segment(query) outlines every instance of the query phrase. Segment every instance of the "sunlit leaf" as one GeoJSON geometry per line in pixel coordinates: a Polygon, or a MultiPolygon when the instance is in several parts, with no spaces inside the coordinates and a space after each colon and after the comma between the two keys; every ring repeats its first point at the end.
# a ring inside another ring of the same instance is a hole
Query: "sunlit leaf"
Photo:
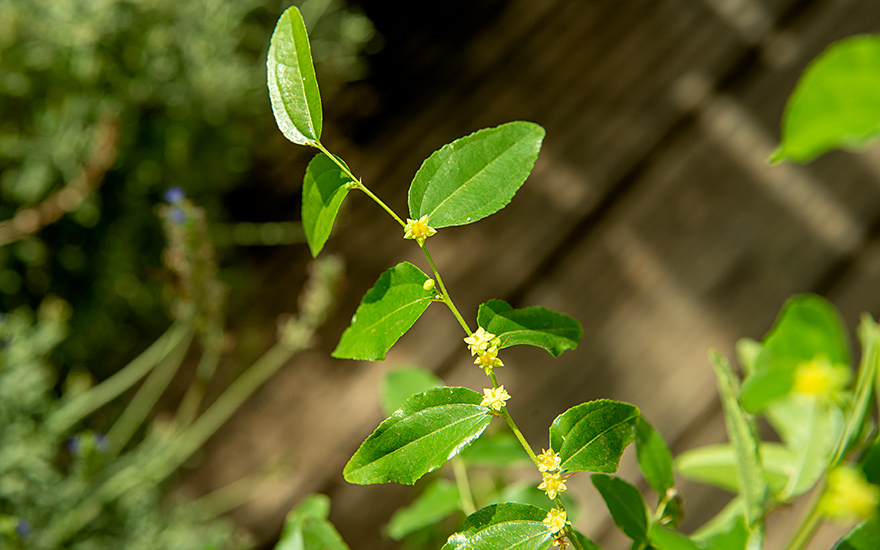
{"type": "Polygon", "coordinates": [[[332,356],[338,358],[368,360],[384,360],[387,352],[402,335],[407,332],[430,304],[434,292],[423,289],[423,284],[429,277],[411,263],[402,262],[383,273],[372,288],[364,295],[350,325],[344,332],[332,356]]]}
{"type": "Polygon", "coordinates": [[[503,503],[485,507],[468,516],[460,530],[449,538],[441,550],[543,550],[550,546],[553,539],[550,529],[542,523],[547,514],[545,510],[529,505],[516,503],[503,503]]]}
{"type": "Polygon", "coordinates": [[[739,382],[726,359],[713,350],[710,354],[710,359],[717,378],[728,435],[735,452],[736,460],[736,474],[740,493],[744,499],[744,515],[750,527],[761,518],[767,488],[763,475],[763,470],[759,457],[757,440],[745,413],[739,403],[739,382]]]}
{"type": "Polygon", "coordinates": [[[333,160],[321,152],[311,160],[306,171],[303,184],[302,201],[302,226],[313,257],[317,256],[329,237],[341,204],[349,191],[345,186],[351,180],[333,160]]]}
{"type": "Polygon", "coordinates": [[[515,309],[502,300],[492,300],[480,306],[478,313],[478,325],[501,339],[501,349],[520,344],[536,346],[546,350],[555,357],[568,349],[575,349],[583,335],[583,330],[579,322],[570,316],[537,306],[515,309]]]}
{"type": "Polygon", "coordinates": [[[783,116],[781,145],[771,159],[775,161],[788,160],[804,163],[833,148],[852,148],[861,146],[880,135],[880,38],[876,35],[862,35],[843,39],[831,45],[806,68],[787,102],[783,116]]]}
{"type": "Polygon", "coordinates": [[[380,393],[383,412],[389,416],[403,405],[406,400],[412,395],[426,391],[432,388],[444,386],[443,381],[426,369],[415,367],[392,369],[385,376],[380,393]]]}
{"type": "Polygon", "coordinates": [[[617,470],[620,458],[626,447],[634,441],[636,428],[639,418],[639,409],[633,405],[610,400],[598,400],[581,404],[571,408],[556,418],[550,428],[550,442],[553,449],[560,454],[562,470],[612,473],[617,470]]]}
{"type": "Polygon", "coordinates": [[[594,485],[601,495],[607,506],[614,522],[625,534],[638,543],[646,542],[648,538],[649,521],[647,508],[641,495],[635,487],[618,477],[595,474],[590,477],[594,485]]]}
{"type": "Polygon", "coordinates": [[[292,6],[283,13],[277,23],[271,39],[267,62],[268,84],[271,105],[278,127],[286,138],[297,144],[308,145],[320,139],[322,126],[322,108],[320,95],[311,56],[309,41],[302,17],[298,9],[292,6]]]}
{"type": "Polygon", "coordinates": [[[427,215],[429,225],[438,228],[473,223],[494,213],[506,206],[531,172],[538,155],[545,132],[540,126],[529,122],[517,121],[481,130],[447,144],[426,159],[416,174],[409,191],[409,208],[411,218],[416,220],[427,215]]]}
{"type": "MultiPolygon", "coordinates": [[[[515,502],[523,504],[528,504],[542,509],[547,512],[556,507],[556,502],[548,499],[546,493],[542,490],[537,488],[537,484],[530,482],[516,482],[506,484],[499,493],[491,497],[490,502],[492,503],[515,502]]],[[[567,514],[567,519],[573,523],[576,523],[580,511],[576,501],[568,492],[559,495],[567,514]]]]}
{"type": "Polygon", "coordinates": [[[674,478],[672,454],[662,437],[644,418],[640,416],[637,426],[635,443],[638,463],[645,478],[654,490],[660,495],[665,495],[666,491],[674,486],[674,478]]]}
{"type": "Polygon", "coordinates": [[[430,485],[408,506],[398,509],[393,515],[386,529],[388,536],[394,540],[398,540],[413,532],[436,523],[450,515],[460,510],[460,495],[457,486],[453,483],[445,479],[439,479],[430,485]]]}
{"type": "Polygon", "coordinates": [[[343,475],[348,482],[359,484],[369,484],[393,482],[411,484],[456,455],[485,430],[492,418],[488,408],[480,406],[483,397],[472,389],[453,387],[441,387],[411,396],[393,415],[381,423],[360,447],[344,468],[343,475]]]}

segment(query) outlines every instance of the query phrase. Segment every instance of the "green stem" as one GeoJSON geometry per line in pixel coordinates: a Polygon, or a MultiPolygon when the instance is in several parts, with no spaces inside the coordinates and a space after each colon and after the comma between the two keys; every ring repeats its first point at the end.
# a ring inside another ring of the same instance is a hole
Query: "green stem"
{"type": "Polygon", "coordinates": [[[366,187],[350,170],[347,166],[328,150],[319,142],[313,142],[313,146],[317,148],[325,154],[350,178],[357,188],[362,191],[381,207],[399,223],[402,227],[406,226],[405,222],[389,207],[366,187]]]}
{"type": "Polygon", "coordinates": [[[537,457],[520,430],[510,415],[506,406],[501,410],[501,414],[526,452],[535,465],[538,466],[538,462],[537,457]]]}
{"type": "Polygon", "coordinates": [[[451,460],[454,475],[460,496],[460,502],[464,513],[469,516],[475,512],[476,508],[470,486],[465,463],[458,455],[451,460]]]}
{"type": "Polygon", "coordinates": [[[442,295],[442,300],[447,306],[453,314],[468,336],[472,336],[473,332],[469,327],[467,323],[453,302],[430,254],[424,242],[421,246],[421,248],[431,267],[434,276],[440,288],[442,295]]]}
{"type": "Polygon", "coordinates": [[[152,368],[166,357],[185,339],[192,338],[192,329],[190,320],[177,320],[171,327],[143,352],[111,377],[69,401],[53,413],[46,421],[47,428],[52,432],[62,434],[93,412],[130,388],[146,375],[152,368]]]}
{"type": "Polygon", "coordinates": [[[807,512],[801,520],[791,539],[786,547],[786,550],[803,550],[809,542],[818,528],[821,520],[821,515],[819,511],[819,504],[824,488],[824,484],[820,483],[816,487],[807,512]]]}

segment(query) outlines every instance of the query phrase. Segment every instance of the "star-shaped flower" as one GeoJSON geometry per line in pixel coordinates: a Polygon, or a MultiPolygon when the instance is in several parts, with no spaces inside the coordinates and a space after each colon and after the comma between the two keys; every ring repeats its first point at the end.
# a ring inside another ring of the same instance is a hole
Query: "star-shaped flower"
{"type": "Polygon", "coordinates": [[[415,239],[421,247],[423,245],[426,238],[436,234],[436,230],[428,225],[427,220],[427,215],[424,215],[418,220],[407,219],[404,229],[405,232],[404,239],[415,239]]]}
{"type": "Polygon", "coordinates": [[[537,456],[538,464],[538,468],[540,472],[551,472],[560,470],[561,464],[561,458],[559,454],[554,452],[552,448],[544,451],[537,456]]]}
{"type": "Polygon", "coordinates": [[[554,536],[562,532],[565,528],[565,526],[571,524],[567,519],[567,514],[565,510],[561,510],[557,508],[553,508],[546,517],[543,522],[550,530],[554,536]]]}
{"type": "Polygon", "coordinates": [[[472,356],[479,352],[484,351],[488,348],[490,343],[495,337],[495,335],[486,331],[481,326],[470,336],[463,339],[468,345],[468,347],[471,352],[472,356]]]}
{"type": "Polygon", "coordinates": [[[497,347],[492,347],[486,350],[478,352],[478,356],[473,363],[483,368],[487,375],[491,372],[494,367],[500,367],[504,366],[502,361],[496,357],[498,352],[497,347]]]}
{"type": "Polygon", "coordinates": [[[549,499],[555,499],[557,495],[567,490],[565,483],[559,472],[543,472],[543,481],[538,487],[539,489],[544,490],[549,499]]]}
{"type": "Polygon", "coordinates": [[[505,402],[511,397],[505,389],[503,385],[501,385],[497,388],[487,388],[483,390],[485,396],[479,405],[487,407],[499,411],[505,406],[505,402]]]}

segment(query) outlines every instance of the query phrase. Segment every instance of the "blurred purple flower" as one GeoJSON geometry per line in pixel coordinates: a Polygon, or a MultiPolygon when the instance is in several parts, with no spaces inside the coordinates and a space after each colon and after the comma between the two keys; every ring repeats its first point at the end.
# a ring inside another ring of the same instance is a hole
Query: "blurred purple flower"
{"type": "Polygon", "coordinates": [[[172,208],[169,214],[169,219],[173,222],[177,224],[181,224],[186,221],[186,213],[180,208],[174,207],[176,208],[172,208]]]}
{"type": "Polygon", "coordinates": [[[31,524],[27,521],[23,519],[19,519],[16,529],[17,534],[22,538],[26,537],[32,532],[32,528],[31,524]]]}
{"type": "Polygon", "coordinates": [[[182,202],[185,198],[185,194],[181,187],[175,186],[170,188],[165,192],[164,197],[167,202],[171,204],[178,204],[182,202]]]}

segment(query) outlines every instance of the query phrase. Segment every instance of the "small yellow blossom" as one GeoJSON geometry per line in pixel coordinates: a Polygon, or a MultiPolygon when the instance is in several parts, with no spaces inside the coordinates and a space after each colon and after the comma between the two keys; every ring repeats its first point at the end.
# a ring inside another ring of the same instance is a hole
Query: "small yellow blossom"
{"type": "Polygon", "coordinates": [[[865,520],[877,513],[880,502],[880,486],[869,483],[861,470],[853,466],[845,465],[832,470],[828,476],[828,482],[819,503],[819,511],[827,517],[837,522],[846,524],[855,521],[865,520]]]}
{"type": "Polygon", "coordinates": [[[505,389],[503,385],[501,385],[497,388],[487,388],[483,390],[484,394],[484,397],[480,405],[491,408],[499,412],[505,405],[505,402],[511,397],[505,389]]]}
{"type": "Polygon", "coordinates": [[[538,468],[540,472],[551,472],[560,470],[561,464],[561,458],[559,454],[554,452],[552,448],[544,451],[537,456],[538,468]]]}
{"type": "Polygon", "coordinates": [[[404,239],[415,239],[420,246],[423,245],[426,238],[436,234],[436,230],[428,225],[427,220],[427,215],[424,215],[418,220],[407,219],[404,229],[405,231],[404,239]]]}
{"type": "Polygon", "coordinates": [[[538,489],[544,490],[549,499],[555,499],[557,495],[567,490],[565,483],[559,472],[543,472],[543,481],[538,487],[538,489]]]}
{"type": "Polygon", "coordinates": [[[556,535],[560,533],[564,530],[566,525],[570,525],[570,523],[567,519],[567,515],[566,511],[555,508],[554,507],[543,521],[543,522],[550,530],[553,535],[556,535]]]}
{"type": "Polygon", "coordinates": [[[488,375],[494,367],[500,367],[504,366],[502,361],[497,358],[498,349],[494,347],[492,347],[484,351],[478,352],[478,355],[473,364],[479,365],[486,373],[488,375]]]}
{"type": "Polygon", "coordinates": [[[844,388],[849,380],[850,374],[848,366],[837,364],[832,364],[827,358],[817,357],[812,360],[801,363],[796,367],[793,389],[795,393],[816,398],[829,399],[844,388]]]}
{"type": "Polygon", "coordinates": [[[489,346],[490,341],[494,339],[495,335],[486,331],[480,326],[471,336],[464,338],[465,343],[467,343],[472,356],[479,352],[485,351],[489,346]]]}

